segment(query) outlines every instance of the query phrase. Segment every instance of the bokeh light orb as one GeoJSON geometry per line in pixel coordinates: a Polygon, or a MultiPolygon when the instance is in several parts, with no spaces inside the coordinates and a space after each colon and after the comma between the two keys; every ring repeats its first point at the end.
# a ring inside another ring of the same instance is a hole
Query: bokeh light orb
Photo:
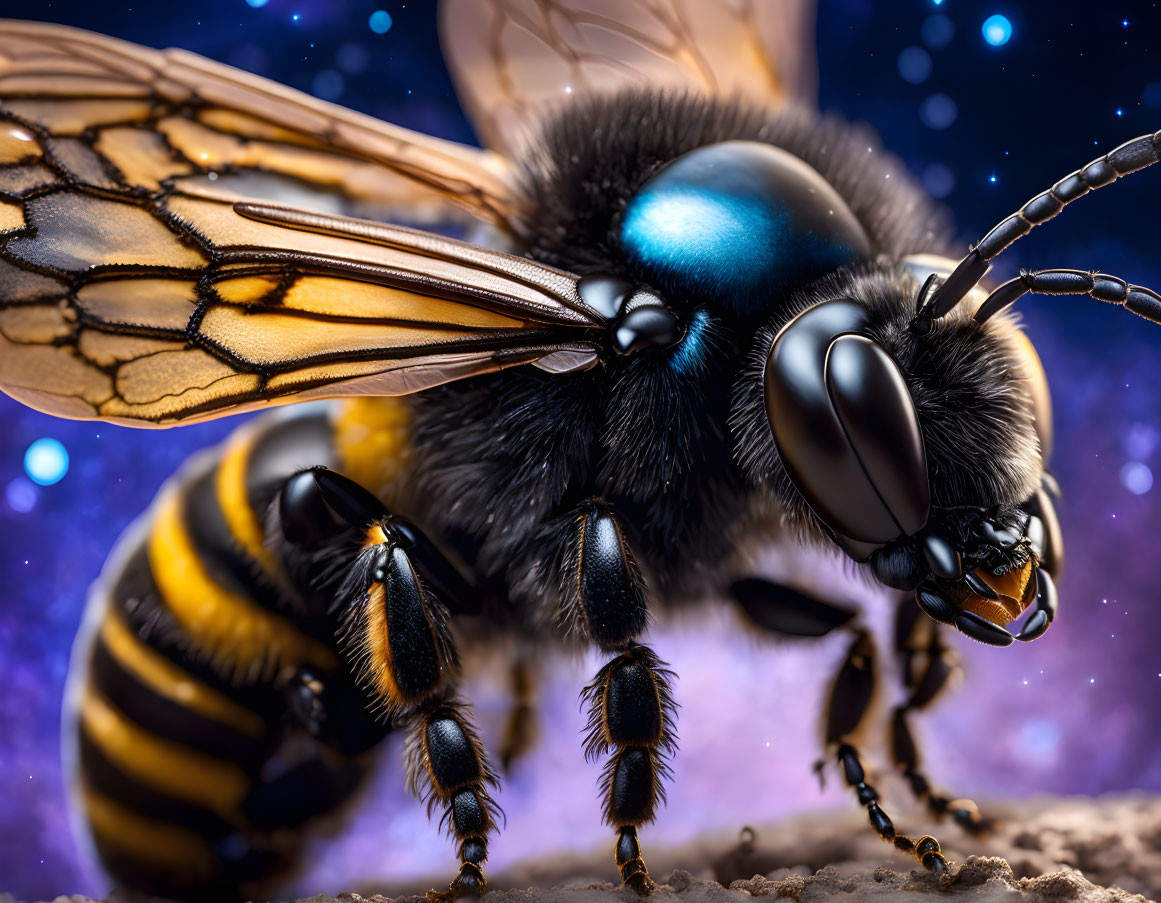
{"type": "Polygon", "coordinates": [[[42,486],[50,486],[60,481],[66,475],[69,465],[69,456],[64,446],[56,439],[46,437],[35,440],[27,449],[24,458],[24,468],[29,478],[35,483],[42,486]]]}
{"type": "Polygon", "coordinates": [[[946,165],[939,163],[933,163],[924,168],[921,175],[921,180],[924,187],[930,195],[937,199],[943,199],[950,195],[955,187],[956,181],[954,172],[946,165]]]}
{"type": "Polygon", "coordinates": [[[1061,737],[1061,728],[1051,720],[1044,718],[1031,718],[1022,723],[1017,734],[1013,739],[1017,742],[1012,744],[1012,751],[1022,759],[1039,767],[1043,767],[1053,763],[1057,758],[1061,737]]]}
{"type": "Polygon", "coordinates": [[[917,85],[925,82],[932,72],[932,60],[929,53],[921,47],[913,46],[904,49],[900,54],[897,61],[898,70],[902,78],[908,83],[917,85]]]}
{"type": "Polygon", "coordinates": [[[989,45],[997,47],[1007,44],[1012,36],[1012,24],[1004,15],[995,14],[987,18],[984,22],[981,29],[984,39],[989,45]]]}
{"type": "Polygon", "coordinates": [[[1133,461],[1125,464],[1120,470],[1120,479],[1123,486],[1130,492],[1136,495],[1143,495],[1149,492],[1153,486],[1154,477],[1150,468],[1142,462],[1133,461]]]}
{"type": "Polygon", "coordinates": [[[371,59],[370,51],[360,43],[348,42],[340,46],[336,54],[335,60],[339,69],[350,75],[358,75],[364,72],[370,63],[371,59]]]}
{"type": "Polygon", "coordinates": [[[949,17],[941,13],[937,13],[928,17],[921,26],[921,38],[926,45],[933,49],[940,49],[947,46],[953,38],[955,33],[955,25],[949,17]]]}
{"type": "Polygon", "coordinates": [[[39,495],[37,487],[31,482],[23,477],[17,477],[9,482],[5,489],[5,500],[10,509],[18,513],[26,513],[32,510],[35,506],[39,495]]]}
{"type": "Polygon", "coordinates": [[[334,101],[340,99],[345,87],[345,81],[342,74],[333,69],[326,69],[316,74],[312,82],[312,92],[315,96],[328,101],[334,101]]]}
{"type": "Polygon", "coordinates": [[[1127,457],[1136,460],[1144,460],[1150,457],[1161,445],[1161,431],[1155,426],[1147,422],[1140,422],[1132,424],[1123,440],[1123,446],[1127,457]]]}
{"type": "Polygon", "coordinates": [[[246,0],[246,2],[250,7],[255,8],[261,8],[267,4],[268,0],[246,0]]]}
{"type": "Polygon", "coordinates": [[[929,96],[920,104],[919,113],[921,121],[928,127],[934,130],[943,130],[948,128],[955,122],[958,115],[958,107],[953,99],[949,95],[942,93],[937,93],[929,96]]]}
{"type": "Polygon", "coordinates": [[[1151,81],[1144,86],[1141,96],[1141,100],[1144,105],[1152,109],[1156,109],[1161,108],[1161,81],[1151,81]]]}
{"type": "Polygon", "coordinates": [[[392,26],[393,20],[390,14],[384,10],[376,10],[369,17],[368,24],[371,30],[377,34],[385,34],[392,26]]]}

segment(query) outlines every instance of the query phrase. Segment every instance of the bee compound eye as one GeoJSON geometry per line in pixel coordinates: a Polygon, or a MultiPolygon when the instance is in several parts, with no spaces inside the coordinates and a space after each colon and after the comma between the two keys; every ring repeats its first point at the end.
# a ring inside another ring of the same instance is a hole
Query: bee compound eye
{"type": "Polygon", "coordinates": [[[607,275],[589,275],[580,279],[577,285],[578,293],[583,301],[607,320],[612,320],[620,314],[626,298],[632,291],[634,287],[632,283],[618,277],[607,275]]]}
{"type": "Polygon", "coordinates": [[[897,365],[879,345],[861,333],[869,321],[865,307],[844,298],[819,304],[796,317],[779,332],[769,352],[765,376],[766,409],[778,454],[796,488],[849,554],[862,560],[899,537],[914,535],[925,526],[931,505],[924,445],[917,415],[907,385],[897,365]]]}
{"type": "Polygon", "coordinates": [[[671,347],[682,339],[682,329],[677,317],[666,308],[658,305],[640,306],[627,313],[622,319],[614,332],[613,341],[614,348],[621,354],[631,354],[651,348],[661,350],[671,347]]]}

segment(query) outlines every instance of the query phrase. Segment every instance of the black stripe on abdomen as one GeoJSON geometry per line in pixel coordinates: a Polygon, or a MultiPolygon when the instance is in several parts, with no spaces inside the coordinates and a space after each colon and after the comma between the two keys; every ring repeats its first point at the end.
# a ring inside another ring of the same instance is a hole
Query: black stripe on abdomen
{"type": "Polygon", "coordinates": [[[303,466],[331,461],[329,424],[321,415],[253,423],[232,437],[216,456],[206,455],[162,491],[146,528],[116,555],[121,569],[105,574],[100,627],[91,638],[78,714],[78,762],[88,822],[103,862],[122,882],[141,890],[183,898],[225,899],[243,881],[261,879],[286,863],[270,849],[273,836],[289,842],[302,824],[341,805],[362,781],[366,762],[319,746],[319,757],[298,746],[284,763],[280,751],[287,740],[287,699],[278,680],[304,664],[323,679],[345,684],[350,678],[336,653],[331,624],[305,618],[279,589],[283,578],[264,546],[264,505],[297,455],[303,466]]]}
{"type": "Polygon", "coordinates": [[[255,604],[293,623],[299,630],[321,643],[332,643],[334,636],[333,619],[325,617],[311,618],[300,612],[296,612],[263,569],[262,564],[254,559],[235,541],[222,511],[219,498],[215,492],[220,473],[215,469],[199,477],[184,494],[183,521],[196,552],[212,580],[226,590],[246,597],[255,604]]]}
{"type": "Polygon", "coordinates": [[[240,683],[232,680],[209,663],[207,655],[199,655],[189,638],[165,608],[150,569],[147,552],[143,543],[133,551],[121,573],[110,589],[108,602],[113,613],[122,617],[133,633],[152,650],[199,681],[257,713],[270,713],[278,711],[280,698],[270,683],[240,683]]]}
{"type": "Polygon", "coordinates": [[[102,640],[98,639],[94,646],[90,667],[92,685],[126,717],[160,737],[183,745],[212,757],[234,761],[250,772],[255,772],[271,750],[271,739],[268,735],[248,736],[217,720],[200,715],[180,703],[161,696],[125,670],[110,653],[102,640]]]}
{"type": "Polygon", "coordinates": [[[235,830],[235,825],[206,809],[190,804],[158,791],[128,775],[109,760],[83,727],[78,733],[79,759],[86,787],[99,792],[140,815],[172,823],[194,832],[211,847],[235,830]]]}

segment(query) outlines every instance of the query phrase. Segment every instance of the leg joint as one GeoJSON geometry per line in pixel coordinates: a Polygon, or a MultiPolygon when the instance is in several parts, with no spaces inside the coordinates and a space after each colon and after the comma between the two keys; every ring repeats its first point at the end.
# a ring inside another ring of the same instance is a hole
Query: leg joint
{"type": "Polygon", "coordinates": [[[577,521],[575,562],[577,602],[582,622],[589,637],[603,649],[621,649],[643,631],[647,622],[647,612],[644,582],[635,557],[626,537],[624,527],[611,511],[599,502],[591,502],[582,509],[577,521]]]}

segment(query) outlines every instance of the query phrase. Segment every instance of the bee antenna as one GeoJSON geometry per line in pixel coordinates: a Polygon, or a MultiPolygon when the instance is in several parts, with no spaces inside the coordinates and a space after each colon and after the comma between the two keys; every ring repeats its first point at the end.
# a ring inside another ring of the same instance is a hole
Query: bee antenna
{"type": "Polygon", "coordinates": [[[1057,182],[1048,190],[1034,197],[1019,210],[994,227],[960,262],[950,276],[930,293],[911,323],[919,332],[927,332],[932,322],[950,312],[982,279],[994,258],[1034,227],[1052,218],[1070,203],[1096,189],[1110,184],[1120,177],[1157,163],[1161,156],[1161,131],[1130,140],[1057,182]]]}
{"type": "Polygon", "coordinates": [[[975,320],[982,323],[1027,293],[1047,295],[1088,295],[1098,300],[1121,306],[1154,323],[1161,324],[1161,296],[1148,288],[1131,284],[1114,276],[1100,273],[1066,269],[1022,271],[1019,276],[1001,285],[990,294],[975,314],[975,320]]]}

